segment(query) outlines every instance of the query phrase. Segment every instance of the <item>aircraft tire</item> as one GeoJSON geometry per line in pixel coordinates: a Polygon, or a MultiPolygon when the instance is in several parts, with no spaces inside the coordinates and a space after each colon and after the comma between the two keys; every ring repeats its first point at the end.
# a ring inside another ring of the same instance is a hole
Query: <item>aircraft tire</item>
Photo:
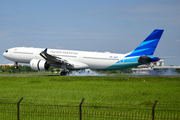
{"type": "Polygon", "coordinates": [[[15,69],[18,69],[20,67],[16,66],[15,65],[15,69]]]}
{"type": "Polygon", "coordinates": [[[61,76],[65,76],[69,74],[69,72],[62,71],[60,74],[61,76]]]}

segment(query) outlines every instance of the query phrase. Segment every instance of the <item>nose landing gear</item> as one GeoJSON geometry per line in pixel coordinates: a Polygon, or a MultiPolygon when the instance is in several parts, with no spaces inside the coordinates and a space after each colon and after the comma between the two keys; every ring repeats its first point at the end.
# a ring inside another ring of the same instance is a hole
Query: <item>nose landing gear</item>
{"type": "Polygon", "coordinates": [[[19,68],[18,63],[19,62],[15,62],[15,69],[18,69],[19,68]]]}

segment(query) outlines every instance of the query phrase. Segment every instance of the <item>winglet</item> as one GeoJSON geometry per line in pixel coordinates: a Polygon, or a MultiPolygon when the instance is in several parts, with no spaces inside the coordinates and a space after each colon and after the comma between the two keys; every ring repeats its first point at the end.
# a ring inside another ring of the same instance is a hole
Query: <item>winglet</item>
{"type": "Polygon", "coordinates": [[[43,52],[47,53],[47,47],[43,52]]]}
{"type": "Polygon", "coordinates": [[[45,59],[47,59],[46,55],[47,53],[47,48],[39,54],[45,59]]]}

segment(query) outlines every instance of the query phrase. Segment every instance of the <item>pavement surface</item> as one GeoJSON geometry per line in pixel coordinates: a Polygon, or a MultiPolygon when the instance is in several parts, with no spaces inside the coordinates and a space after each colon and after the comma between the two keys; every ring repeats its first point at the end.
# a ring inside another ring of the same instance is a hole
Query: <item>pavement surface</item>
{"type": "MultiPolygon", "coordinates": [[[[69,75],[72,76],[80,76],[78,77],[85,76],[99,76],[114,77],[180,77],[180,75],[69,75]]],[[[0,75],[0,76],[11,77],[33,77],[31,76],[41,77],[44,76],[42,77],[46,76],[57,77],[57,76],[62,77],[59,75],[0,75]]]]}

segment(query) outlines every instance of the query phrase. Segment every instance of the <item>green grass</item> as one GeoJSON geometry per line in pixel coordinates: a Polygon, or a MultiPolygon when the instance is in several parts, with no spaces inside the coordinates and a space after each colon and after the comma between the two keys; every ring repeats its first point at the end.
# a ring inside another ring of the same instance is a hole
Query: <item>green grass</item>
{"type": "Polygon", "coordinates": [[[165,101],[180,102],[180,77],[104,77],[96,77],[92,76],[84,77],[76,77],[70,76],[72,77],[63,76],[65,77],[57,76],[49,76],[41,77],[0,77],[0,98],[15,98],[19,99],[23,96],[28,101],[35,102],[39,101],[48,102],[60,101],[65,102],[80,102],[84,97],[86,103],[101,104],[119,104],[123,103],[130,104],[147,104],[154,103],[155,100],[161,101],[165,101]]]}
{"type": "Polygon", "coordinates": [[[21,119],[75,119],[79,119],[79,108],[78,106],[83,98],[85,98],[83,105],[83,118],[87,120],[90,119],[100,120],[105,119],[132,119],[152,119],[152,107],[155,100],[158,100],[158,103],[156,107],[156,119],[179,119],[179,115],[180,109],[179,105],[180,101],[180,77],[109,77],[103,76],[99,77],[91,76],[86,77],[82,76],[81,77],[67,76],[50,76],[16,77],[4,77],[0,76],[0,119],[17,119],[17,103],[21,97],[25,97],[24,98],[21,103],[20,108],[20,115],[21,119]],[[69,105],[67,106],[56,106],[58,105],[69,105]],[[16,103],[14,104],[8,104],[10,103],[16,103]]]}
{"type": "Polygon", "coordinates": [[[32,73],[11,73],[7,72],[3,72],[1,73],[0,74],[1,75],[11,75],[9,76],[18,75],[23,75],[21,76],[26,75],[53,75],[51,76],[56,75],[60,75],[60,73],[50,73],[46,72],[36,73],[38,72],[32,73]]]}

